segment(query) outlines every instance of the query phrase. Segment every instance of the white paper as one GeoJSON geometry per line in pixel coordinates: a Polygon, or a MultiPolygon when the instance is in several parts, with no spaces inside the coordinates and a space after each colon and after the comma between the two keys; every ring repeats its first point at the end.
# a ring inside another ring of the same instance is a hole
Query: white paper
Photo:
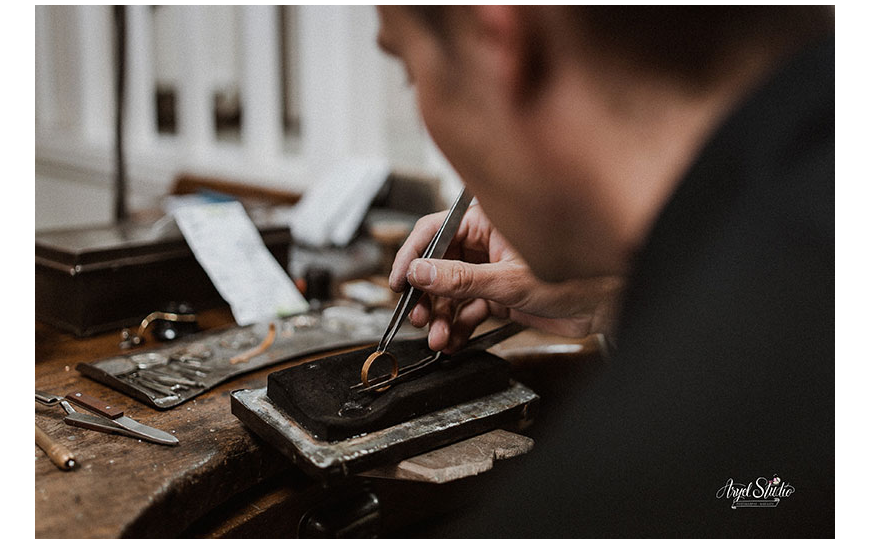
{"type": "Polygon", "coordinates": [[[297,289],[287,274],[265,245],[257,229],[239,202],[226,202],[180,207],[174,211],[176,221],[193,253],[225,301],[229,303],[236,322],[242,326],[308,310],[308,303],[297,289]]]}
{"type": "Polygon", "coordinates": [[[390,173],[389,163],[384,159],[354,158],[337,163],[331,170],[308,189],[299,203],[294,207],[290,222],[294,238],[306,245],[316,247],[331,245],[343,247],[349,243],[359,228],[372,201],[387,179],[390,173]]]}

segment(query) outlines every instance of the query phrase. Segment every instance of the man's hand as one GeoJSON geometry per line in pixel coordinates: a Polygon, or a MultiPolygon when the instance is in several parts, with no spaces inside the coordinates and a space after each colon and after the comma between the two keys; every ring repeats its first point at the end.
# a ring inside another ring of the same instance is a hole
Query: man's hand
{"type": "Polygon", "coordinates": [[[390,277],[390,288],[399,293],[408,282],[426,293],[409,315],[410,322],[418,328],[430,324],[429,347],[451,353],[461,348],[477,326],[490,316],[507,318],[525,325],[561,335],[581,337],[593,332],[605,332],[613,319],[615,300],[621,286],[621,279],[609,277],[572,280],[560,283],[544,283],[536,278],[522,259],[493,226],[478,205],[473,205],[466,213],[444,259],[419,259],[444,219],[446,212],[431,214],[420,219],[396,255],[390,277]]]}

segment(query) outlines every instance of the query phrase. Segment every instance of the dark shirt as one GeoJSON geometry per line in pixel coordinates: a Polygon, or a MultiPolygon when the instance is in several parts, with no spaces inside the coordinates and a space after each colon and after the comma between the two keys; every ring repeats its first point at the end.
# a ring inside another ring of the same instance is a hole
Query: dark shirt
{"type": "Polygon", "coordinates": [[[502,472],[496,484],[481,489],[477,503],[429,528],[429,536],[581,537],[585,536],[834,537],[834,38],[795,55],[742,103],[712,136],[658,218],[634,266],[623,309],[616,356],[594,380],[566,378],[563,397],[549,400],[560,412],[540,429],[535,450],[502,472]],[[780,479],[777,507],[732,507],[733,495],[716,497],[743,484],[780,479]]]}

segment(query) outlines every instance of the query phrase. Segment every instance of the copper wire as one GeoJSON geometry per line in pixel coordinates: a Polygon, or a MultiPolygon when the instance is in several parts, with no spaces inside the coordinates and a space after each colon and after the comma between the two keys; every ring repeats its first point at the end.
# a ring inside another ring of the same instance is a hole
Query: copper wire
{"type": "MultiPolygon", "coordinates": [[[[381,351],[376,351],[370,354],[364,363],[361,372],[361,381],[365,387],[369,387],[368,376],[369,370],[373,363],[382,356],[386,356],[390,358],[392,363],[391,374],[391,378],[395,378],[398,374],[399,370],[397,358],[389,352],[381,351]]],[[[381,388],[376,389],[377,393],[383,391],[391,387],[388,385],[381,388]]]]}
{"type": "Polygon", "coordinates": [[[276,331],[276,327],[274,323],[270,323],[268,332],[266,336],[260,344],[252,349],[237,355],[230,359],[230,364],[235,364],[245,362],[258,355],[266,351],[274,342],[277,335],[276,331]]]}
{"type": "Polygon", "coordinates": [[[197,318],[195,314],[181,314],[170,312],[155,311],[144,318],[141,323],[137,334],[139,337],[143,337],[148,326],[154,321],[159,319],[174,322],[194,322],[197,318]]]}

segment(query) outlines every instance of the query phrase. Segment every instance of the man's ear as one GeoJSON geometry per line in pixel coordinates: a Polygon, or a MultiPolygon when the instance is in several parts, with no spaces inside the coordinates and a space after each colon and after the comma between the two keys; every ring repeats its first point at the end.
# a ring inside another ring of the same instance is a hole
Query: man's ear
{"type": "Polygon", "coordinates": [[[537,21],[534,11],[515,5],[480,5],[471,7],[481,42],[486,49],[487,60],[494,63],[495,73],[507,91],[509,100],[521,106],[536,97],[546,75],[546,65],[544,55],[544,37],[535,32],[537,21]]]}

